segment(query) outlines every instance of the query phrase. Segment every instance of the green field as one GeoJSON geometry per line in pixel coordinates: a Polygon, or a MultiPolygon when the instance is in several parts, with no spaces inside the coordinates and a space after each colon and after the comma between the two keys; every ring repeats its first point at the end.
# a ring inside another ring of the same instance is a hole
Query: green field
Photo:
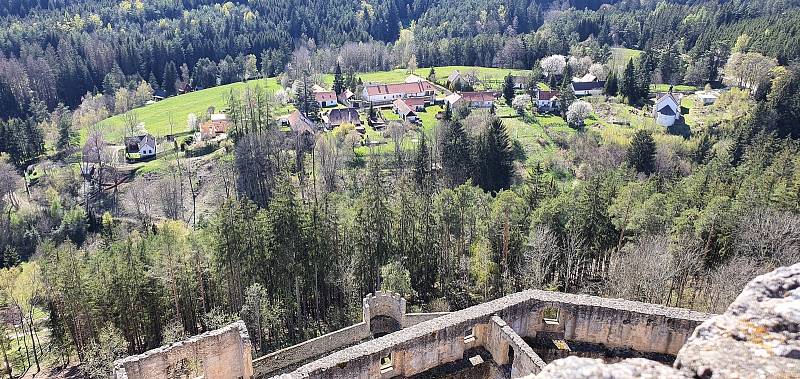
{"type": "Polygon", "coordinates": [[[611,68],[615,68],[619,70],[623,69],[630,59],[638,57],[641,54],[642,50],[637,50],[625,48],[611,48],[612,55],[608,63],[611,68]]]}
{"type": "MultiPolygon", "coordinates": [[[[696,91],[699,89],[695,86],[689,85],[673,85],[673,91],[682,92],[696,91]]],[[[651,92],[668,92],[671,84],[651,84],[651,92]]]]}
{"type": "MultiPolygon", "coordinates": [[[[280,87],[274,78],[254,80],[225,85],[168,98],[157,103],[133,110],[140,122],[144,124],[146,130],[157,137],[161,137],[167,134],[185,132],[187,128],[187,117],[191,112],[199,116],[206,114],[209,107],[215,107],[218,111],[225,108],[231,91],[241,90],[249,86],[260,85],[270,91],[277,91],[280,87]],[[170,129],[170,119],[174,125],[174,129],[170,129]]],[[[102,131],[106,139],[112,143],[121,143],[125,133],[125,115],[116,115],[98,123],[95,127],[102,131]]],[[[85,128],[81,133],[81,142],[85,141],[89,131],[85,128]]],[[[288,109],[283,109],[281,113],[286,113],[288,109]]]]}
{"type": "MultiPolygon", "coordinates": [[[[176,134],[186,131],[187,117],[191,112],[199,116],[206,113],[209,107],[214,107],[218,110],[225,109],[229,95],[232,90],[240,90],[249,85],[260,85],[270,91],[276,91],[281,87],[275,78],[269,78],[258,80],[252,80],[246,83],[242,82],[211,88],[165,99],[159,102],[132,111],[148,132],[158,137],[170,134],[176,134]]],[[[442,81],[456,69],[464,73],[475,70],[480,80],[499,81],[510,72],[516,75],[525,75],[529,71],[494,68],[459,66],[435,67],[437,77],[442,81]]],[[[125,133],[125,115],[116,115],[98,123],[95,127],[102,131],[107,140],[113,143],[121,143],[125,133]]],[[[365,82],[403,82],[408,74],[406,69],[397,69],[391,71],[367,73],[357,75],[365,82]]],[[[333,79],[333,75],[323,75],[321,79],[324,84],[331,86],[333,79]]],[[[429,72],[429,68],[420,68],[414,73],[425,78],[429,72]]],[[[85,141],[89,132],[88,128],[80,131],[81,142],[85,141]]],[[[282,114],[289,113],[291,109],[287,106],[275,113],[282,114]]]]}
{"type": "MultiPolygon", "coordinates": [[[[457,70],[463,74],[474,70],[480,80],[500,81],[509,73],[516,75],[527,75],[529,70],[495,68],[464,66],[444,66],[440,67],[434,67],[437,81],[443,83],[452,72],[457,70]]],[[[356,74],[365,83],[392,83],[403,82],[409,74],[407,69],[397,69],[389,71],[356,74]]],[[[420,68],[414,71],[415,75],[426,78],[429,72],[430,68],[420,68]]],[[[328,74],[322,76],[322,80],[327,86],[331,86],[333,81],[333,76],[328,74]]]]}

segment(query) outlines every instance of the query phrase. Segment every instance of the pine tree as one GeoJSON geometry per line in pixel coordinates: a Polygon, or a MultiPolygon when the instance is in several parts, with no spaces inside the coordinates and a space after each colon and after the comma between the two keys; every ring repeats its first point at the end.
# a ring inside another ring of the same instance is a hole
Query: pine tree
{"type": "Polygon", "coordinates": [[[414,171],[414,179],[419,189],[427,189],[428,178],[431,166],[430,154],[425,133],[421,131],[420,138],[415,158],[414,171]]]}
{"type": "Polygon", "coordinates": [[[513,163],[514,159],[510,138],[505,127],[499,118],[494,117],[491,120],[486,131],[482,133],[476,146],[475,153],[476,171],[474,176],[476,184],[486,191],[491,193],[495,193],[510,187],[511,182],[513,175],[513,163]]]}
{"type": "Polygon", "coordinates": [[[437,81],[436,80],[436,75],[434,67],[431,67],[427,76],[427,80],[433,82],[437,81]]]}
{"type": "Polygon", "coordinates": [[[75,144],[75,133],[73,130],[71,116],[68,110],[63,104],[59,104],[54,113],[54,117],[57,124],[58,136],[56,146],[58,150],[63,151],[69,148],[75,144]]]}
{"type": "Polygon", "coordinates": [[[616,70],[613,70],[608,76],[605,85],[604,91],[607,96],[616,96],[619,92],[619,85],[616,70]]]}
{"type": "Polygon", "coordinates": [[[652,71],[648,71],[647,66],[641,61],[637,68],[636,72],[637,102],[641,102],[645,100],[649,97],[650,92],[651,76],[652,71]]]}
{"type": "Polygon", "coordinates": [[[515,94],[514,83],[514,79],[510,72],[505,77],[503,87],[503,96],[507,105],[511,106],[515,94]]]}
{"type": "Polygon", "coordinates": [[[471,141],[460,122],[445,122],[441,143],[441,151],[442,169],[445,180],[448,186],[455,187],[464,183],[470,178],[473,165],[471,153],[471,141]]]}
{"type": "Polygon", "coordinates": [[[571,87],[573,75],[573,71],[571,65],[567,64],[563,70],[563,74],[562,81],[560,85],[560,90],[563,91],[567,89],[569,87],[571,87]]]}
{"type": "Polygon", "coordinates": [[[314,96],[308,73],[306,73],[301,80],[300,87],[297,94],[297,99],[298,111],[306,117],[313,121],[319,120],[319,115],[320,107],[314,96]]]}
{"type": "Polygon", "coordinates": [[[623,72],[622,77],[620,81],[619,90],[620,94],[625,97],[630,104],[634,103],[638,100],[637,81],[636,72],[632,58],[627,64],[623,72]]]}
{"type": "Polygon", "coordinates": [[[445,105],[445,107],[443,115],[443,120],[450,121],[452,121],[452,109],[450,103],[451,102],[446,102],[445,105]]]}
{"type": "Polygon", "coordinates": [[[655,171],[655,163],[656,145],[650,133],[644,130],[638,130],[635,134],[631,141],[631,145],[627,153],[626,158],[627,164],[638,172],[647,175],[649,175],[655,171]]]}
{"type": "Polygon", "coordinates": [[[164,75],[163,77],[162,88],[166,91],[168,95],[173,95],[176,93],[176,89],[175,85],[178,77],[177,69],[174,62],[170,61],[165,67],[164,75]]]}
{"type": "Polygon", "coordinates": [[[344,80],[341,69],[340,64],[337,62],[335,67],[334,74],[333,91],[338,95],[343,93],[345,89],[345,85],[344,80]]]}

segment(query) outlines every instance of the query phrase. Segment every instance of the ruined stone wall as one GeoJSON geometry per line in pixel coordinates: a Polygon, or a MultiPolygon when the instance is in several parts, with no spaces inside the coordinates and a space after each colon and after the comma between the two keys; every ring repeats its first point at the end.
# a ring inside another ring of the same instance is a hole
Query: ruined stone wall
{"type": "Polygon", "coordinates": [[[499,365],[510,364],[512,365],[511,379],[521,378],[531,373],[538,373],[544,368],[545,363],[519,335],[498,316],[493,316],[488,326],[488,331],[486,340],[484,344],[486,349],[492,356],[495,363],[499,365]],[[509,354],[513,350],[513,362],[509,354]]]}
{"type": "Polygon", "coordinates": [[[363,316],[363,320],[369,327],[371,319],[382,316],[391,318],[397,321],[401,326],[404,325],[404,317],[406,313],[406,301],[400,294],[378,291],[376,293],[367,295],[362,302],[363,316]]]}
{"type": "Polygon", "coordinates": [[[696,327],[711,315],[678,308],[674,308],[617,299],[609,299],[590,296],[538,291],[534,297],[515,306],[506,308],[500,312],[501,317],[513,327],[522,337],[535,337],[539,331],[554,334],[563,339],[601,344],[610,347],[626,347],[642,352],[662,353],[676,355],[696,327]],[[558,313],[557,319],[545,321],[546,313],[558,313]]]}
{"type": "Polygon", "coordinates": [[[432,313],[406,313],[404,317],[403,328],[406,328],[417,324],[423,322],[431,320],[441,316],[447,315],[452,312],[434,312],[432,313]]]}
{"type": "Polygon", "coordinates": [[[341,329],[287,348],[277,351],[261,357],[253,361],[254,373],[257,378],[266,377],[275,372],[285,368],[325,354],[340,348],[353,345],[370,337],[370,330],[366,323],[362,322],[346,328],[341,329]]]}
{"type": "MultiPolygon", "coordinates": [[[[420,373],[443,364],[462,359],[465,350],[477,346],[508,351],[512,341],[520,353],[515,350],[514,361],[520,355],[529,357],[530,362],[519,361],[516,375],[521,376],[523,371],[536,372],[543,362],[529,347],[523,351],[522,344],[514,341],[522,336],[535,336],[538,332],[561,333],[566,337],[577,340],[586,339],[590,342],[627,346],[628,340],[636,350],[675,353],[696,326],[711,315],[680,309],[656,306],[649,304],[588,296],[529,290],[416,324],[398,332],[345,349],[298,368],[285,378],[387,378],[399,375],[408,376],[420,373]],[[498,334],[492,331],[492,318],[495,314],[507,322],[508,332],[498,334]],[[558,309],[556,320],[544,321],[545,309],[558,309]],[[532,363],[534,368],[523,366],[532,363]]],[[[398,311],[385,296],[374,309],[382,309],[383,315],[398,311]]],[[[502,353],[498,355],[498,364],[504,364],[502,353]]]]}
{"type": "Polygon", "coordinates": [[[248,379],[253,377],[252,360],[252,349],[245,323],[240,321],[223,328],[201,334],[180,342],[116,361],[114,365],[114,374],[116,379],[156,379],[173,377],[178,367],[196,367],[205,379],[220,379],[243,378],[248,379]]]}

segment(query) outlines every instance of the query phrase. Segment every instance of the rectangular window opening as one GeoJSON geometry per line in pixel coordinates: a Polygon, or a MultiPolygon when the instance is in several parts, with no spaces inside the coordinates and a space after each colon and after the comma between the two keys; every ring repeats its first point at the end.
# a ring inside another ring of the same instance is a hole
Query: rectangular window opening
{"type": "Polygon", "coordinates": [[[381,373],[385,373],[390,371],[393,370],[393,363],[392,359],[391,354],[389,354],[381,358],[381,365],[380,367],[381,373]]]}
{"type": "Polygon", "coordinates": [[[467,329],[464,334],[464,342],[467,343],[474,341],[475,339],[474,331],[475,329],[476,328],[472,327],[468,329],[467,329]]]}
{"type": "Polygon", "coordinates": [[[559,318],[560,312],[558,308],[546,308],[543,312],[543,322],[548,325],[556,325],[560,324],[559,318]]]}

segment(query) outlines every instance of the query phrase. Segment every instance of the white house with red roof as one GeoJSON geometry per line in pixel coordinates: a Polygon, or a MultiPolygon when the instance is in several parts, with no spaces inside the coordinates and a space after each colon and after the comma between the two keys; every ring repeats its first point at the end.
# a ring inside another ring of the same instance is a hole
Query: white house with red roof
{"type": "Polygon", "coordinates": [[[362,99],[365,101],[378,104],[386,104],[391,103],[397,99],[420,98],[425,99],[426,103],[431,103],[434,101],[435,89],[432,84],[427,81],[420,81],[422,82],[383,84],[365,85],[362,94],[362,99]]]}
{"type": "Polygon", "coordinates": [[[337,97],[334,91],[321,90],[323,91],[314,91],[314,99],[318,102],[319,106],[323,108],[326,107],[335,107],[337,104],[337,97]]]}
{"type": "Polygon", "coordinates": [[[558,91],[553,91],[537,90],[536,95],[536,105],[539,111],[550,112],[554,111],[559,110],[560,106],[559,98],[560,94],[558,91]]]}

